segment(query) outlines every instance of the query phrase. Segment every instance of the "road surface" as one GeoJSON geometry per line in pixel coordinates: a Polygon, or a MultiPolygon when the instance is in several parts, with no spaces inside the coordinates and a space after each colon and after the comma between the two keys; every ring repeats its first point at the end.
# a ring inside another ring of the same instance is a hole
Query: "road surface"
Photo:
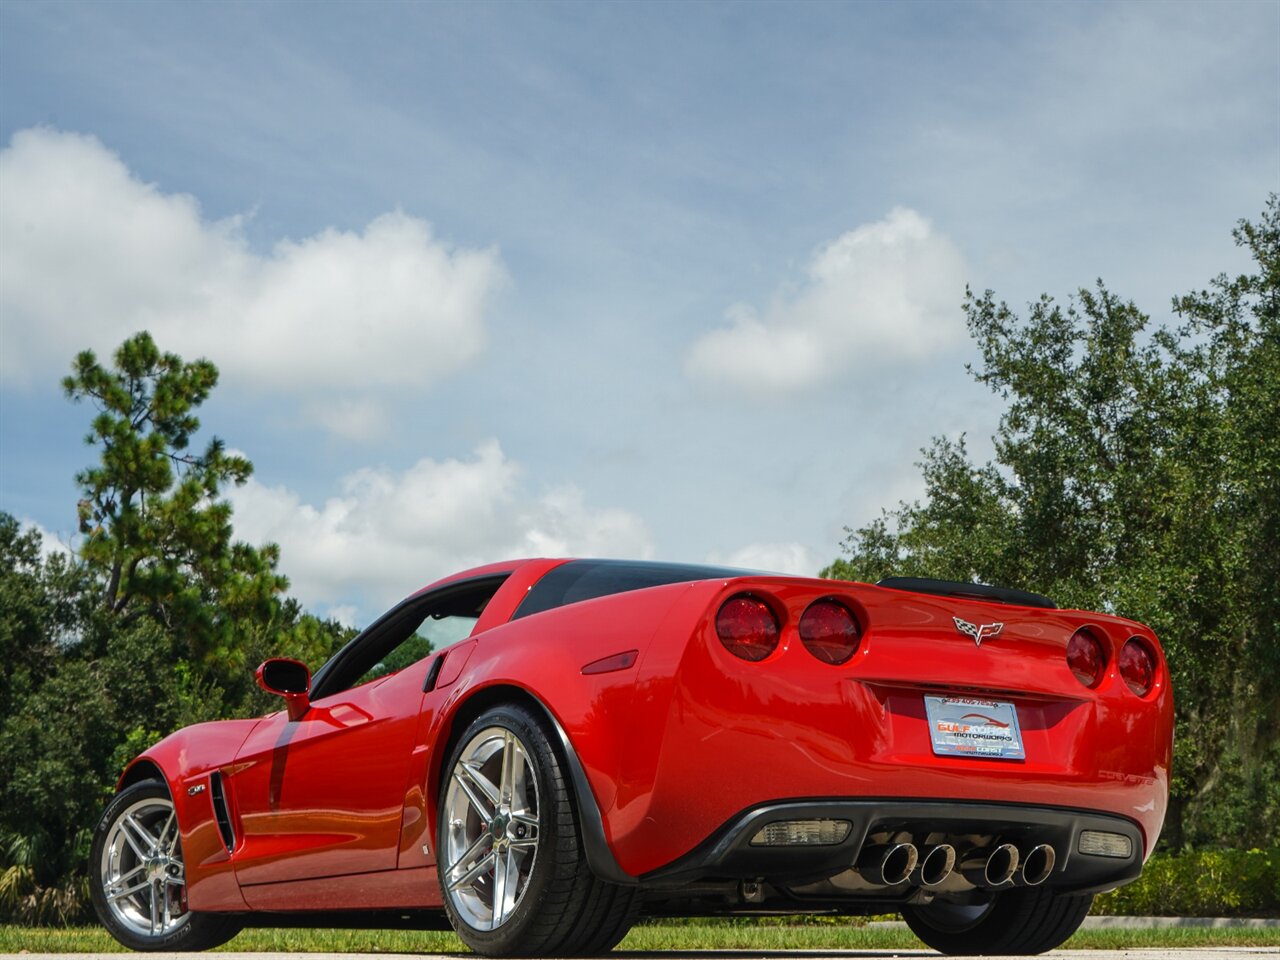
{"type": "MultiPolygon", "coordinates": [[[[612,952],[600,960],[891,960],[895,958],[939,958],[939,954],[929,950],[783,951],[759,952],[731,950],[727,951],[667,952],[612,952]]],[[[1057,950],[1034,957],[1003,957],[998,960],[1143,960],[1258,960],[1263,957],[1280,958],[1280,947],[1235,947],[1199,948],[1177,949],[1089,950],[1057,950]]],[[[380,954],[264,953],[218,953],[208,955],[223,960],[368,960],[464,960],[475,960],[472,954],[380,954]]],[[[0,960],[120,960],[122,955],[117,953],[75,954],[20,953],[0,955],[0,960]]],[[[194,953],[148,953],[147,960],[192,960],[194,953]]]]}

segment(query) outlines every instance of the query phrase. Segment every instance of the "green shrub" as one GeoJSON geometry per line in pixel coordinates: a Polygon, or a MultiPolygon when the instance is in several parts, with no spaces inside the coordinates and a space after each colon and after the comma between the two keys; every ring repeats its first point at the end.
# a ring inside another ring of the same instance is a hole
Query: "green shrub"
{"type": "Polygon", "coordinates": [[[1092,913],[1108,915],[1216,917],[1280,915],[1280,847],[1267,849],[1190,851],[1178,854],[1155,854],[1147,863],[1140,878],[1132,884],[1097,898],[1092,913]]]}

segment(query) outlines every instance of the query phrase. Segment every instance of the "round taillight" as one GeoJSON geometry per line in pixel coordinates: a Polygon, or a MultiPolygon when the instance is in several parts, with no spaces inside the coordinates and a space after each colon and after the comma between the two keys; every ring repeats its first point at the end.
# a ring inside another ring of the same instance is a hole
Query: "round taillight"
{"type": "Polygon", "coordinates": [[[760,599],[746,595],[731,598],[722,605],[716,617],[716,629],[723,646],[736,656],[749,661],[761,661],[770,655],[777,647],[779,640],[779,628],[777,620],[769,606],[760,599]]]}
{"type": "Polygon", "coordinates": [[[1106,665],[1106,656],[1101,642],[1087,630],[1079,630],[1072,637],[1068,645],[1066,658],[1069,667],[1076,678],[1087,687],[1094,687],[1101,681],[1106,665]]]}
{"type": "Polygon", "coordinates": [[[813,656],[826,663],[836,665],[845,663],[855,654],[860,641],[860,634],[857,622],[852,613],[843,605],[835,601],[823,599],[815,602],[808,607],[799,620],[798,631],[803,644],[813,656]]]}
{"type": "Polygon", "coordinates": [[[1155,674],[1155,658],[1147,644],[1137,637],[1132,637],[1124,644],[1118,659],[1119,671],[1129,689],[1139,696],[1145,696],[1153,686],[1155,674]]]}

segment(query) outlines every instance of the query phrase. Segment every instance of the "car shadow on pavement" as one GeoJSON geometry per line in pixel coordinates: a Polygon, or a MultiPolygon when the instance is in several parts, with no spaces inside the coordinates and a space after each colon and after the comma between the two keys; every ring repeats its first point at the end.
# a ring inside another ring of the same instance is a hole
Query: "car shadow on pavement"
{"type": "MultiPolygon", "coordinates": [[[[921,949],[790,950],[757,950],[741,949],[628,951],[614,950],[601,955],[602,960],[828,960],[833,957],[842,960],[885,960],[889,958],[918,958],[939,956],[934,950],[921,949]]],[[[476,954],[463,952],[453,953],[428,952],[420,953],[401,952],[401,955],[440,958],[451,960],[475,960],[476,954]]]]}

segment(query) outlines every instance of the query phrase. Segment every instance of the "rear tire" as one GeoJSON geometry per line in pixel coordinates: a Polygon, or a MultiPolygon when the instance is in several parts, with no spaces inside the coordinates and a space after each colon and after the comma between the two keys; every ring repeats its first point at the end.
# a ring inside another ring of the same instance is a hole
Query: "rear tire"
{"type": "Polygon", "coordinates": [[[577,956],[607,951],[620,942],[637,918],[641,902],[638,889],[611,884],[595,878],[587,864],[570,782],[542,719],[522,704],[496,706],[479,715],[464,731],[447,759],[438,806],[437,868],[447,914],[457,934],[471,950],[484,956],[577,956]]]}
{"type": "Polygon", "coordinates": [[[1058,947],[1075,933],[1088,913],[1093,900],[1093,895],[1058,894],[1044,887],[1014,889],[996,894],[991,903],[984,908],[961,907],[940,901],[921,907],[903,907],[903,917],[913,933],[927,945],[945,954],[956,955],[1001,955],[1038,954],[1058,947]]]}
{"type": "Polygon", "coordinates": [[[90,854],[90,892],[95,911],[106,930],[125,947],[137,951],[200,951],[219,946],[234,937],[242,927],[234,917],[186,910],[185,877],[180,837],[172,800],[164,784],[151,779],[126,787],[110,801],[95,831],[90,854]]]}

